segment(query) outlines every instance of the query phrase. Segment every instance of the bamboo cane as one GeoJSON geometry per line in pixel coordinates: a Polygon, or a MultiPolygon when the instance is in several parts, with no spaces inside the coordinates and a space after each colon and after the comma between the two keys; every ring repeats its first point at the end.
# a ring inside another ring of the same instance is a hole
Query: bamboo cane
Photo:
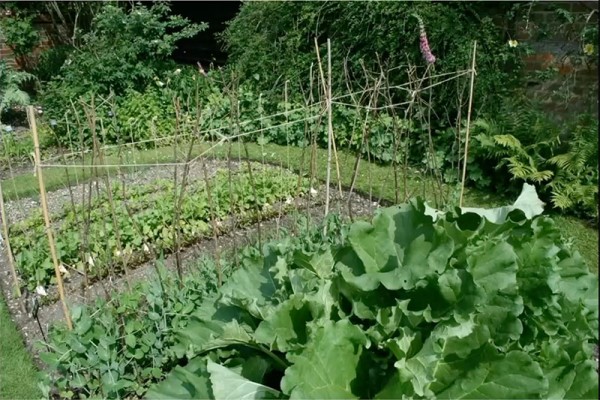
{"type": "Polygon", "coordinates": [[[466,171],[468,160],[468,153],[470,133],[470,127],[472,108],[473,95],[474,85],[474,81],[476,73],[475,71],[476,55],[477,43],[478,42],[474,41],[473,48],[473,52],[471,70],[471,75],[469,95],[468,109],[467,118],[467,124],[465,138],[465,145],[463,165],[462,178],[459,206],[462,207],[463,203],[464,191],[465,187],[466,175],[466,171]]]}
{"type": "Polygon", "coordinates": [[[57,281],[58,292],[67,326],[69,330],[73,329],[71,319],[65,297],[64,287],[55,245],[49,214],[41,164],[40,150],[39,145],[39,140],[34,110],[33,106],[28,106],[27,111],[29,122],[32,132],[34,143],[34,152],[36,172],[40,191],[40,198],[51,255],[57,281]]]}
{"type": "Polygon", "coordinates": [[[11,273],[13,279],[15,291],[18,297],[21,297],[21,293],[18,278],[16,271],[12,252],[10,244],[9,234],[8,229],[8,222],[6,216],[1,181],[0,184],[0,215],[2,220],[2,224],[4,239],[4,243],[5,243],[8,262],[11,273]]]}

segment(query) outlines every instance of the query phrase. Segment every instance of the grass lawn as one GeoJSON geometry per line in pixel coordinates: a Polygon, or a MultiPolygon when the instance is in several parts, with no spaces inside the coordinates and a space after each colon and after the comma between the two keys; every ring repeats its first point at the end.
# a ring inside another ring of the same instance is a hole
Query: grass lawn
{"type": "Polygon", "coordinates": [[[37,372],[30,355],[25,348],[20,334],[11,319],[6,305],[4,300],[0,295],[0,399],[37,399],[41,397],[41,393],[37,387],[37,380],[36,376],[37,372]]]}
{"type": "MultiPolygon", "coordinates": [[[[23,347],[21,339],[10,319],[3,301],[0,301],[0,372],[0,398],[33,398],[39,394],[35,386],[34,367],[28,354],[23,347]]],[[[309,173],[310,150],[269,144],[262,146],[252,143],[247,145],[249,159],[272,163],[305,173],[309,173]]],[[[394,201],[396,194],[392,167],[373,164],[361,159],[360,173],[357,178],[356,189],[366,194],[372,194],[375,201],[380,198],[394,201]]],[[[572,238],[576,247],[591,268],[596,272],[598,265],[598,232],[581,220],[570,216],[556,215],[555,220],[562,229],[566,237],[572,238]]],[[[122,158],[129,164],[150,164],[173,161],[173,147],[164,147],[150,150],[133,150],[122,157],[115,155],[106,155],[105,164],[119,164],[122,158]]],[[[53,190],[67,186],[69,181],[73,184],[76,176],[80,183],[92,177],[92,168],[51,168],[44,170],[44,178],[47,191],[53,190]]],[[[1,181],[6,200],[28,197],[37,197],[39,193],[37,178],[30,173],[1,181]]],[[[434,203],[434,188],[431,178],[421,176],[417,171],[406,181],[406,192],[412,195],[419,195],[434,203]]],[[[510,203],[516,199],[503,199],[473,190],[466,190],[464,206],[498,207],[510,203]]],[[[342,185],[350,187],[355,160],[355,156],[346,151],[338,151],[342,185]]],[[[326,174],[327,150],[317,148],[316,157],[316,177],[321,180],[325,180],[326,174]]],[[[206,154],[212,157],[226,158],[229,152],[229,145],[221,145],[213,148],[206,154]]],[[[213,143],[200,143],[193,148],[192,156],[198,156],[213,147],[213,143]]],[[[245,151],[240,143],[234,143],[231,147],[232,158],[245,157],[245,151]]],[[[99,173],[116,174],[117,168],[99,168],[99,173]]],[[[332,182],[337,182],[336,169],[332,168],[332,182]]],[[[405,188],[401,185],[400,202],[404,199],[405,188]]],[[[87,158],[83,161],[89,165],[91,159],[87,158]]],[[[186,150],[183,146],[181,152],[186,150]]]]}

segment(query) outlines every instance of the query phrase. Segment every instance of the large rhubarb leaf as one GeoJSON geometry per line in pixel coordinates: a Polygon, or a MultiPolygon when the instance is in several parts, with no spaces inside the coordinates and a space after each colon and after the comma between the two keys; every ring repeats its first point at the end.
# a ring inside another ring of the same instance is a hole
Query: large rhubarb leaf
{"type": "Polygon", "coordinates": [[[281,392],[250,380],[238,374],[223,366],[208,360],[207,365],[207,370],[210,375],[210,381],[212,384],[212,390],[214,394],[214,399],[219,400],[230,400],[246,399],[250,400],[269,399],[277,399],[281,398],[281,392]]]}
{"type": "Polygon", "coordinates": [[[304,350],[298,354],[288,354],[288,359],[294,364],[286,370],[281,383],[282,390],[293,399],[336,399],[357,398],[352,389],[352,384],[357,376],[357,368],[360,356],[363,351],[367,341],[365,335],[360,328],[352,324],[347,320],[342,320],[335,323],[328,323],[318,328],[304,350]]]}

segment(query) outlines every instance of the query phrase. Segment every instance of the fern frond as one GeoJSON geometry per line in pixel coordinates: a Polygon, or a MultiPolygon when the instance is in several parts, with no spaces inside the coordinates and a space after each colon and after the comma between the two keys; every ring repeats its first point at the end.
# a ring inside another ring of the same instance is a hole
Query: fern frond
{"type": "Polygon", "coordinates": [[[4,110],[7,106],[8,107],[15,105],[22,105],[20,106],[28,105],[30,100],[29,95],[25,92],[17,88],[13,87],[8,87],[2,94],[0,101],[0,110],[4,110]]]}
{"type": "Polygon", "coordinates": [[[551,196],[551,200],[553,205],[558,208],[563,210],[568,209],[574,206],[574,203],[570,197],[561,192],[553,192],[551,196]]]}
{"type": "Polygon", "coordinates": [[[570,170],[573,164],[574,156],[572,153],[566,153],[564,154],[560,154],[553,157],[547,160],[547,164],[548,163],[557,167],[560,168],[570,170]]]}
{"type": "Polygon", "coordinates": [[[526,180],[528,179],[530,175],[531,175],[537,171],[517,158],[513,156],[514,157],[509,157],[505,158],[508,164],[509,171],[513,176],[515,178],[526,180]]]}
{"type": "Polygon", "coordinates": [[[523,146],[519,139],[512,135],[508,134],[503,135],[494,135],[493,139],[496,144],[502,147],[507,150],[510,150],[511,153],[516,153],[522,156],[527,157],[527,151],[523,146]]]}
{"type": "Polygon", "coordinates": [[[552,179],[554,175],[554,172],[549,170],[545,170],[543,171],[536,171],[532,172],[529,176],[530,177],[528,178],[537,183],[540,183],[548,181],[552,179]]]}

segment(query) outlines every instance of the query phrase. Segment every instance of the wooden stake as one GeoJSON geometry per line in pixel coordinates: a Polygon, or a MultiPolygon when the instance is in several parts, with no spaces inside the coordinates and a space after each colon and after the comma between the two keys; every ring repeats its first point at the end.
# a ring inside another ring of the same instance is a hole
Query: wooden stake
{"type": "MultiPolygon", "coordinates": [[[[323,92],[326,98],[326,108],[328,115],[328,154],[326,172],[326,187],[325,212],[325,216],[327,216],[329,212],[330,194],[331,163],[332,152],[331,139],[331,130],[329,127],[331,108],[329,92],[325,79],[322,65],[320,55],[318,44],[316,37],[314,39],[317,58],[321,80],[323,88],[323,92]]],[[[330,61],[330,54],[328,54],[328,61],[330,61]]],[[[328,49],[329,47],[329,38],[328,40],[328,49]]]]}
{"type": "Polygon", "coordinates": [[[65,297],[63,282],[58,259],[48,210],[46,194],[42,173],[39,140],[35,116],[33,106],[28,106],[27,111],[29,122],[32,132],[34,143],[34,152],[36,172],[40,191],[40,198],[45,224],[50,250],[55,272],[60,300],[62,304],[63,311],[68,329],[72,331],[73,327],[65,297]]]}
{"type": "Polygon", "coordinates": [[[328,56],[328,72],[327,83],[326,83],[317,40],[315,36],[314,40],[316,52],[323,89],[324,94],[326,98],[326,106],[328,118],[328,155],[326,181],[326,192],[325,215],[329,214],[330,192],[331,168],[332,153],[335,154],[336,170],[340,197],[342,197],[341,177],[338,160],[333,131],[332,110],[332,94],[331,90],[332,86],[331,48],[331,43],[330,39],[327,40],[328,56]]]}
{"type": "Polygon", "coordinates": [[[336,168],[336,175],[337,175],[339,194],[341,198],[343,196],[340,170],[334,133],[333,127],[332,114],[332,74],[331,51],[331,42],[329,38],[327,39],[328,59],[328,90],[327,94],[328,102],[328,131],[329,139],[331,142],[336,168]]]}
{"type": "Polygon", "coordinates": [[[466,133],[465,138],[465,145],[463,165],[462,178],[459,206],[462,207],[463,203],[464,192],[466,179],[466,171],[468,160],[468,153],[470,133],[470,125],[471,119],[472,107],[474,84],[475,75],[476,75],[475,69],[476,57],[477,41],[474,41],[473,48],[473,52],[471,70],[471,76],[470,85],[468,106],[467,121],[466,133]]]}
{"type": "Polygon", "coordinates": [[[9,267],[13,278],[15,291],[18,297],[21,297],[21,293],[17,274],[16,273],[13,256],[11,248],[10,243],[8,228],[8,222],[6,216],[3,197],[2,186],[0,181],[0,216],[2,220],[2,224],[4,240],[9,267]]]}

